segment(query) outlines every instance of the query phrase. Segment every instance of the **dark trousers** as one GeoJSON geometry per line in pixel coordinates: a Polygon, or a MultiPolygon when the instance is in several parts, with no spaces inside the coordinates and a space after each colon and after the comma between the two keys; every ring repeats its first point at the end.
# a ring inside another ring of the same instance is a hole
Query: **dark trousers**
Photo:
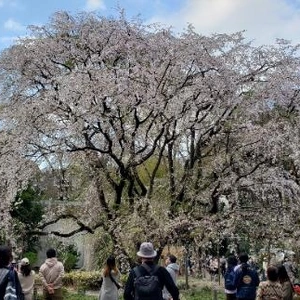
{"type": "Polygon", "coordinates": [[[236,294],[226,294],[226,300],[236,300],[236,294]]]}

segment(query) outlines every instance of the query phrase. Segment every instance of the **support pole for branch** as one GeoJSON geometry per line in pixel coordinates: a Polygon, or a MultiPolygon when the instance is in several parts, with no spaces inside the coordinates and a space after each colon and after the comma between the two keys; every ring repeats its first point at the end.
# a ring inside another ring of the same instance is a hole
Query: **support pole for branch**
{"type": "Polygon", "coordinates": [[[186,289],[189,289],[188,276],[188,266],[189,268],[188,263],[188,248],[186,244],[185,259],[185,285],[186,289]]]}

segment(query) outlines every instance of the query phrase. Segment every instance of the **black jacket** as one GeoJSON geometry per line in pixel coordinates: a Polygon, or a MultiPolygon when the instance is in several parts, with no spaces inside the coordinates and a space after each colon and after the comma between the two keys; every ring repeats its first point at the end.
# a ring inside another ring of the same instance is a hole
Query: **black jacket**
{"type": "MultiPolygon", "coordinates": [[[[161,285],[161,290],[165,286],[171,295],[172,296],[173,300],[179,300],[179,291],[172,278],[168,271],[164,268],[162,267],[158,267],[157,271],[154,273],[158,278],[161,285]]],[[[132,270],[130,270],[129,276],[125,285],[124,292],[124,300],[134,300],[134,280],[136,276],[135,273],[132,268],[132,270]]],[[[147,270],[143,267],[142,266],[138,266],[139,270],[142,275],[146,275],[148,274],[147,270]]],[[[154,269],[154,265],[155,266],[153,262],[147,262],[147,265],[152,269],[154,269]]]]}

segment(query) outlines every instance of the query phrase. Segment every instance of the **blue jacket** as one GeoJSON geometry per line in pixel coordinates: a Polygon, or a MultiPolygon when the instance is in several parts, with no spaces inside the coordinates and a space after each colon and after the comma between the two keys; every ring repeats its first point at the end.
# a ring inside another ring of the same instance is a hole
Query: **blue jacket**
{"type": "Polygon", "coordinates": [[[256,297],[256,290],[258,286],[260,281],[258,275],[258,273],[247,264],[242,264],[235,272],[234,285],[236,286],[237,290],[236,297],[239,299],[255,299],[256,297]]]}

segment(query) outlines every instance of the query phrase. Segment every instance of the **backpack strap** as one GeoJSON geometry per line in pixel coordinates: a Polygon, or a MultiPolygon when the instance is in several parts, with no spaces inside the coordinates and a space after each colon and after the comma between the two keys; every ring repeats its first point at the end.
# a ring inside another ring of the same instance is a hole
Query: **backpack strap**
{"type": "Polygon", "coordinates": [[[141,272],[140,267],[141,267],[146,270],[148,274],[153,275],[158,270],[159,266],[155,265],[153,269],[149,266],[146,264],[141,264],[141,265],[134,268],[133,270],[136,276],[136,277],[140,277],[143,276],[141,272]]]}
{"type": "Polygon", "coordinates": [[[110,270],[109,275],[111,280],[116,286],[118,290],[119,288],[120,290],[121,286],[113,277],[111,273],[111,272],[110,270]]]}
{"type": "Polygon", "coordinates": [[[159,267],[160,266],[154,265],[154,266],[152,269],[149,265],[145,264],[141,264],[141,265],[145,270],[146,268],[146,270],[150,275],[154,275],[158,269],[159,267]]]}
{"type": "Polygon", "coordinates": [[[133,268],[133,271],[136,278],[139,277],[143,276],[142,275],[141,272],[139,268],[139,266],[137,266],[133,268]]]}
{"type": "Polygon", "coordinates": [[[2,268],[0,271],[0,285],[5,284],[7,283],[9,275],[9,269],[7,268],[2,268]]]}

